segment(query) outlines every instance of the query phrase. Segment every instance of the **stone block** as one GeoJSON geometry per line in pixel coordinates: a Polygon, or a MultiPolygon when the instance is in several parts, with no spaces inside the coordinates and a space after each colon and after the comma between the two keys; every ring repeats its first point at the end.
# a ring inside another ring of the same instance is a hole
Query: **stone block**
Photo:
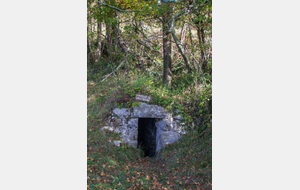
{"type": "Polygon", "coordinates": [[[115,130],[112,128],[114,127],[107,126],[105,126],[100,129],[102,130],[106,130],[104,129],[111,131],[115,130]]]}
{"type": "Polygon", "coordinates": [[[164,126],[163,130],[165,131],[169,131],[173,130],[173,124],[170,120],[164,119],[163,118],[164,126]]]}
{"type": "Polygon", "coordinates": [[[116,145],[116,146],[120,146],[120,143],[123,141],[119,141],[113,140],[115,141],[109,140],[109,142],[110,142],[116,145]]]}
{"type": "Polygon", "coordinates": [[[182,115],[177,115],[172,118],[174,119],[180,120],[184,119],[182,115]]]}
{"type": "Polygon", "coordinates": [[[109,124],[115,127],[123,125],[122,119],[116,117],[112,117],[109,123],[111,123],[109,124]]]}
{"type": "Polygon", "coordinates": [[[138,130],[136,129],[134,130],[132,130],[129,134],[129,140],[137,140],[138,134],[138,130]]]}
{"type": "Polygon", "coordinates": [[[133,108],[133,117],[138,118],[165,118],[167,114],[167,113],[164,108],[156,105],[149,105],[145,103],[142,103],[138,106],[133,108]]]}
{"type": "Polygon", "coordinates": [[[116,107],[113,111],[113,113],[119,117],[120,118],[125,118],[129,116],[130,114],[130,109],[126,108],[121,108],[123,109],[117,108],[116,107]]]}
{"type": "Polygon", "coordinates": [[[136,148],[137,148],[137,142],[138,144],[137,140],[129,140],[131,141],[127,141],[128,145],[133,147],[136,148]]]}
{"type": "Polygon", "coordinates": [[[162,147],[163,147],[169,144],[176,142],[180,137],[180,135],[176,132],[169,131],[165,131],[161,133],[161,137],[162,147]]]}
{"type": "Polygon", "coordinates": [[[128,122],[128,127],[131,128],[137,129],[138,127],[138,118],[132,118],[134,119],[130,119],[128,122]]]}

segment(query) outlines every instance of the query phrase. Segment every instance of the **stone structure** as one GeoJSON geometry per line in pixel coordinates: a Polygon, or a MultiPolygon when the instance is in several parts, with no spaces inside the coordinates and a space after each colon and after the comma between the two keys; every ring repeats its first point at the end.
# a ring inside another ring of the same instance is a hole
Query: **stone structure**
{"type": "Polygon", "coordinates": [[[179,121],[183,119],[181,115],[177,115],[172,118],[172,114],[168,113],[163,107],[155,105],[150,105],[146,103],[141,102],[139,106],[129,109],[130,108],[115,108],[111,117],[110,123],[113,127],[112,129],[116,132],[121,133],[122,138],[124,142],[129,144],[130,146],[137,147],[138,133],[138,118],[155,118],[156,134],[156,151],[159,151],[161,148],[178,140],[182,134],[185,134],[184,125],[179,121]]]}

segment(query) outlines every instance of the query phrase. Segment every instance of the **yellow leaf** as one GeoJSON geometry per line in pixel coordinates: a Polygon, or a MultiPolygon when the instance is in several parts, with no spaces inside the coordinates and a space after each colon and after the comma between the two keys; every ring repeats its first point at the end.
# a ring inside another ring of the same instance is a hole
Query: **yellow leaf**
{"type": "Polygon", "coordinates": [[[101,172],[101,176],[104,176],[104,174],[105,173],[101,172]]]}

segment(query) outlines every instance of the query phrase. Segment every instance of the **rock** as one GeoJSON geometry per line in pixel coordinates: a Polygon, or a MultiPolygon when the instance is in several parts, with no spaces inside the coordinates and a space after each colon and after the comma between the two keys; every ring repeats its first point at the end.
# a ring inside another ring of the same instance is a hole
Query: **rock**
{"type": "Polygon", "coordinates": [[[133,117],[138,118],[165,118],[167,114],[166,110],[162,107],[155,105],[149,105],[145,103],[142,102],[139,106],[133,108],[133,117]]]}
{"type": "Polygon", "coordinates": [[[133,128],[137,129],[138,127],[138,118],[133,118],[135,119],[130,119],[128,122],[128,126],[129,128],[133,128]]]}
{"type": "Polygon", "coordinates": [[[123,123],[122,119],[116,117],[112,117],[109,123],[113,126],[116,127],[122,125],[123,123]]]}
{"type": "Polygon", "coordinates": [[[176,132],[167,131],[169,132],[163,131],[165,132],[162,132],[161,136],[162,146],[166,146],[167,145],[175,142],[179,139],[180,135],[176,132]]]}
{"type": "Polygon", "coordinates": [[[120,143],[123,141],[118,141],[114,140],[113,143],[110,139],[109,142],[110,142],[116,145],[116,146],[120,146],[120,143]]]}
{"type": "Polygon", "coordinates": [[[179,134],[186,134],[188,132],[185,131],[185,127],[184,126],[180,126],[177,131],[178,131],[179,134]]]}
{"type": "Polygon", "coordinates": [[[122,132],[119,128],[115,128],[114,132],[115,131],[117,133],[122,133],[122,132]]]}
{"type": "Polygon", "coordinates": [[[156,125],[157,130],[156,143],[157,143],[156,148],[157,153],[164,145],[163,145],[161,136],[164,131],[164,127],[165,123],[163,120],[158,120],[157,118],[156,125]]]}
{"type": "Polygon", "coordinates": [[[132,140],[137,140],[138,136],[138,130],[136,129],[134,130],[132,130],[129,135],[129,139],[132,140]]]}
{"type": "Polygon", "coordinates": [[[180,120],[184,119],[182,115],[177,115],[172,118],[174,119],[180,120]]]}
{"type": "Polygon", "coordinates": [[[179,123],[178,120],[174,120],[173,123],[173,130],[176,131],[177,131],[178,127],[179,127],[179,123]]]}
{"type": "Polygon", "coordinates": [[[173,129],[173,124],[170,120],[164,119],[163,118],[164,126],[163,130],[165,131],[169,131],[173,129]]]}
{"type": "Polygon", "coordinates": [[[117,115],[119,118],[123,118],[130,115],[130,109],[126,108],[121,108],[123,109],[117,108],[116,107],[113,111],[113,113],[117,115]]]}
{"type": "Polygon", "coordinates": [[[137,140],[132,140],[127,142],[129,146],[131,146],[135,148],[137,148],[137,142],[138,144],[137,140]]]}
{"type": "Polygon", "coordinates": [[[114,130],[113,127],[107,126],[105,126],[100,129],[102,130],[107,129],[105,130],[113,131],[114,130]]]}

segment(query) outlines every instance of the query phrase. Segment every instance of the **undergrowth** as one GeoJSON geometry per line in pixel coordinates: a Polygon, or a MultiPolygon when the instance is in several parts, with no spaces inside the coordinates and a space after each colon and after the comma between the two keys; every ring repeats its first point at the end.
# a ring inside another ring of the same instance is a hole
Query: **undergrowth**
{"type": "Polygon", "coordinates": [[[211,157],[212,153],[211,144],[211,84],[207,87],[198,84],[199,77],[194,74],[186,74],[183,76],[174,77],[172,88],[166,88],[157,79],[152,76],[132,73],[127,74],[116,73],[102,82],[103,79],[96,76],[90,77],[88,81],[88,108],[87,113],[88,133],[87,174],[88,172],[87,181],[88,189],[151,189],[211,189],[211,175],[212,164],[211,157]],[[150,95],[152,100],[148,103],[162,106],[169,111],[183,115],[185,124],[189,132],[176,142],[161,149],[155,158],[142,158],[140,150],[123,144],[119,147],[109,142],[109,140],[120,140],[120,134],[106,130],[100,130],[104,126],[108,126],[109,115],[115,107],[132,107],[140,104],[135,99],[136,94],[150,95]]]}

